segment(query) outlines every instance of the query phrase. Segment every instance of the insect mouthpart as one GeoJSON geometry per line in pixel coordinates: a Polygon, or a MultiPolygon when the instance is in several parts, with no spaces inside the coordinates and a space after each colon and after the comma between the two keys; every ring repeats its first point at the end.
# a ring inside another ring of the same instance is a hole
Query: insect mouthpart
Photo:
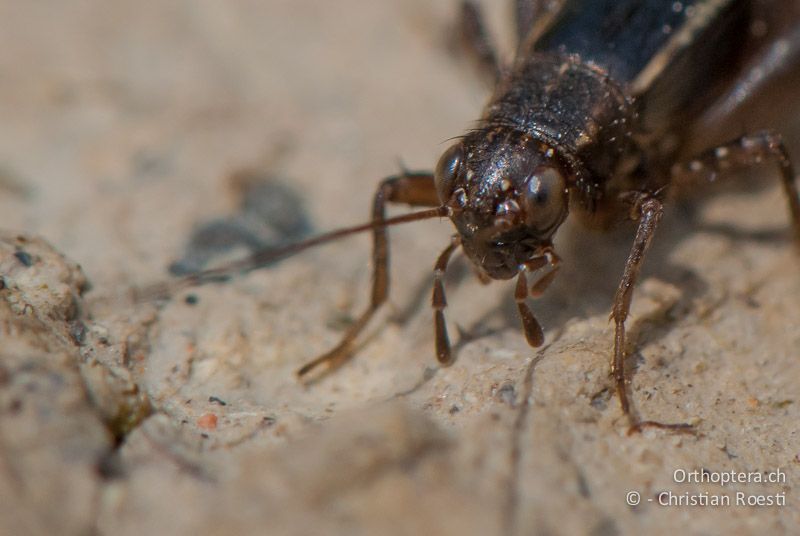
{"type": "Polygon", "coordinates": [[[495,219],[495,225],[498,226],[509,228],[519,222],[521,209],[519,203],[512,198],[501,203],[497,208],[495,212],[497,216],[495,219]]]}

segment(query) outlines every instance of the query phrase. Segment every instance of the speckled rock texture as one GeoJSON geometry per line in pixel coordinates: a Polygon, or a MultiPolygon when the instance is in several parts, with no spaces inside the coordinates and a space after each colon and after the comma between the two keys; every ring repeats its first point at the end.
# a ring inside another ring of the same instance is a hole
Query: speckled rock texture
{"type": "MultiPolygon", "coordinates": [[[[431,221],[392,229],[392,297],[368,330],[355,359],[317,383],[302,386],[293,375],[299,366],[330,348],[367,304],[370,240],[363,236],[331,244],[237,278],[179,291],[168,300],[142,301],[132,291],[194,267],[241,257],[252,249],[365,220],[377,180],[398,170],[431,168],[450,137],[460,134],[478,114],[488,93],[465,62],[453,58],[447,44],[456,1],[382,0],[378,2],[155,0],[140,1],[18,2],[0,0],[0,368],[0,534],[475,534],[797,534],[800,521],[800,261],[789,240],[786,210],[774,169],[765,165],[748,176],[763,189],[725,189],[701,202],[675,203],[669,210],[649,255],[629,322],[633,404],[642,419],[695,424],[694,436],[655,430],[629,435],[608,372],[613,333],[607,316],[633,232],[629,227],[604,235],[567,224],[556,239],[564,268],[544,298],[532,305],[546,330],[546,346],[532,351],[521,335],[510,284],[481,285],[461,258],[448,276],[448,315],[457,361],[443,370],[435,365],[429,296],[433,262],[453,231],[448,221],[431,221]],[[735,470],[779,477],[779,483],[680,482],[681,473],[710,476],[735,470]],[[661,506],[664,491],[677,497],[730,496],[732,506],[661,506]],[[737,506],[735,495],[784,497],[783,506],[737,506]]],[[[491,9],[492,28],[510,45],[502,2],[491,9]]]]}

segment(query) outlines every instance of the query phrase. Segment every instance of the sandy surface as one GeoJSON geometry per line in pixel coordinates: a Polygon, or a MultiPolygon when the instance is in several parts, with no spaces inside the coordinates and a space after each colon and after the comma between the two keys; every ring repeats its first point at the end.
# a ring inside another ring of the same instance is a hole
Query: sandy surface
{"type": "MultiPolygon", "coordinates": [[[[85,1],[74,2],[0,2],[0,262],[5,288],[0,293],[0,534],[233,534],[719,534],[793,533],[800,524],[800,355],[800,261],[789,244],[783,198],[770,168],[753,175],[768,186],[754,193],[728,192],[697,206],[671,209],[652,249],[630,320],[634,404],[643,418],[696,424],[697,436],[650,431],[629,437],[607,372],[612,333],[607,313],[633,231],[625,228],[606,236],[565,227],[557,241],[564,271],[535,309],[545,328],[548,346],[537,352],[527,347],[519,328],[509,284],[482,285],[457,261],[448,284],[448,318],[458,355],[453,367],[436,368],[428,298],[434,259],[453,231],[448,222],[428,222],[392,230],[393,298],[370,328],[356,359],[314,386],[301,386],[292,375],[299,365],[330,348],[367,302],[370,242],[365,236],[327,246],[228,282],[184,291],[165,303],[132,303],[125,291],[167,278],[169,265],[237,257],[252,243],[275,243],[287,229],[298,235],[363,221],[377,180],[399,168],[430,168],[450,137],[462,132],[478,114],[487,92],[466,64],[452,59],[445,41],[455,2],[410,0],[354,1],[85,1]],[[786,506],[659,506],[661,491],[677,495],[783,495],[786,506]],[[675,471],[783,471],[778,484],[675,482],[675,471]],[[193,232],[215,247],[186,250],[193,232]],[[240,245],[221,254],[220,235],[240,245]],[[625,504],[629,491],[641,494],[638,507],[625,504]]],[[[496,31],[504,23],[502,8],[491,14],[496,31]]]]}

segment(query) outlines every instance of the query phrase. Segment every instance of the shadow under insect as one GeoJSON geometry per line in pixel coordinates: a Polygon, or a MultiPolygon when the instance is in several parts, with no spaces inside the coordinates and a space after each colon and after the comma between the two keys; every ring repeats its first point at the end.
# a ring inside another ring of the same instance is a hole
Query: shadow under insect
{"type": "MultiPolygon", "coordinates": [[[[313,228],[300,195],[280,177],[261,171],[242,171],[233,174],[230,180],[238,200],[236,213],[198,224],[191,234],[182,257],[169,266],[170,275],[180,276],[197,273],[220,261],[241,256],[241,248],[250,254],[267,251],[295,242],[308,236],[313,228]]],[[[217,280],[225,280],[228,276],[219,276],[217,280]]]]}

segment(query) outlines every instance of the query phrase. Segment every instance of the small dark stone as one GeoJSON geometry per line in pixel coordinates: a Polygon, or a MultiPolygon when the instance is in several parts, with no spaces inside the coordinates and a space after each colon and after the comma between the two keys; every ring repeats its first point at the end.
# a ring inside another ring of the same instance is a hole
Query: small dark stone
{"type": "Polygon", "coordinates": [[[221,406],[226,406],[227,404],[225,401],[215,396],[210,396],[209,399],[209,403],[215,403],[220,405],[221,406]]]}
{"type": "Polygon", "coordinates": [[[22,264],[26,267],[30,267],[33,263],[33,259],[31,255],[23,250],[19,250],[14,253],[14,255],[17,259],[22,264]]]}
{"type": "Polygon", "coordinates": [[[22,408],[22,402],[19,398],[15,398],[13,399],[12,399],[9,405],[9,409],[10,413],[14,414],[19,413],[19,412],[22,408]]]}
{"type": "Polygon", "coordinates": [[[611,394],[610,390],[606,388],[594,394],[590,400],[590,404],[593,408],[598,410],[603,411],[608,408],[608,402],[610,398],[611,394]]]}
{"type": "Polygon", "coordinates": [[[510,406],[510,407],[514,407],[516,402],[516,392],[515,387],[513,383],[504,383],[497,391],[495,395],[498,400],[510,406]]]}
{"type": "Polygon", "coordinates": [[[112,480],[122,478],[124,475],[124,467],[117,451],[112,450],[99,457],[96,467],[96,470],[100,477],[106,480],[112,480]]]}
{"type": "Polygon", "coordinates": [[[195,305],[199,302],[199,298],[197,295],[193,294],[188,294],[184,299],[185,303],[188,305],[195,305]]]}
{"type": "Polygon", "coordinates": [[[69,323],[69,334],[71,338],[76,345],[83,345],[86,337],[87,329],[84,323],[79,320],[77,320],[69,323]]]}
{"type": "Polygon", "coordinates": [[[590,531],[591,536],[615,536],[621,533],[616,522],[612,518],[606,517],[600,520],[590,531]]]}

